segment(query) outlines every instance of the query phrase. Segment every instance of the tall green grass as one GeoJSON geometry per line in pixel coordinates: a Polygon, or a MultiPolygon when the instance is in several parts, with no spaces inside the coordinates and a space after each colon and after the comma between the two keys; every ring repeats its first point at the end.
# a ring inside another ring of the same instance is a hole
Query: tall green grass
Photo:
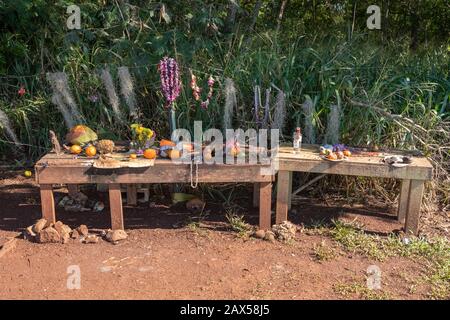
{"type": "MultiPolygon", "coordinates": [[[[386,43],[382,46],[370,44],[366,35],[353,35],[351,42],[334,37],[311,38],[301,35],[284,39],[270,32],[245,37],[238,33],[225,37],[210,37],[202,46],[195,38],[182,36],[179,30],[160,32],[150,36],[135,30],[130,30],[132,39],[117,36],[113,42],[105,34],[122,27],[112,22],[102,30],[79,33],[59,34],[50,40],[45,39],[47,50],[43,50],[47,64],[44,71],[65,71],[69,76],[72,92],[88,124],[102,136],[124,140],[130,136],[128,126],[115,123],[104,89],[97,75],[99,70],[106,65],[110,68],[113,78],[117,80],[117,68],[126,64],[134,78],[138,105],[143,112],[142,123],[155,129],[159,137],[169,136],[168,122],[160,90],[156,63],[166,54],[177,58],[181,67],[183,83],[183,90],[177,102],[178,127],[192,128],[194,120],[202,120],[204,128],[221,127],[224,102],[223,85],[227,77],[234,80],[238,95],[238,106],[233,119],[233,127],[256,127],[253,118],[253,86],[258,83],[264,89],[274,84],[286,93],[288,119],[284,135],[289,138],[293,128],[303,123],[301,105],[308,95],[314,101],[316,134],[320,142],[324,138],[327,125],[326,121],[331,104],[340,104],[343,111],[340,141],[350,145],[376,145],[406,149],[419,149],[432,159],[437,169],[436,181],[440,202],[448,205],[450,197],[449,190],[450,135],[448,131],[450,118],[450,63],[448,47],[434,47],[411,54],[403,43],[386,43]],[[196,73],[200,85],[206,86],[207,77],[211,74],[218,79],[214,96],[207,110],[203,110],[193,99],[189,84],[189,68],[196,73]],[[87,98],[94,93],[99,93],[100,100],[94,103],[87,98]],[[59,50],[55,49],[58,43],[65,43],[59,50]]],[[[41,61],[41,56],[28,52],[22,64],[17,64],[13,71],[17,76],[0,78],[0,108],[7,113],[21,141],[26,145],[23,158],[35,160],[49,148],[48,129],[55,130],[61,138],[66,132],[61,115],[50,101],[51,91],[43,73],[32,74],[41,61]],[[27,94],[21,98],[16,93],[20,85],[26,86],[27,94]]],[[[14,145],[6,143],[1,132],[0,151],[5,161],[10,159],[14,145]]],[[[127,109],[122,98],[122,111],[127,109]]],[[[121,92],[117,82],[116,91],[121,92]]]]}

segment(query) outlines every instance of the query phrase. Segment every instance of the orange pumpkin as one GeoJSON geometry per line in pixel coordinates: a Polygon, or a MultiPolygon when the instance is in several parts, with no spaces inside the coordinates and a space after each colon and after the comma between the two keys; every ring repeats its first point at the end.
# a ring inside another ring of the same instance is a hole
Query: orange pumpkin
{"type": "Polygon", "coordinates": [[[156,157],[156,150],[154,149],[146,149],[143,154],[143,156],[147,159],[155,159],[156,157]]]}
{"type": "Polygon", "coordinates": [[[78,145],[75,144],[70,147],[70,152],[73,154],[80,154],[82,150],[82,148],[78,145]]]}
{"type": "Polygon", "coordinates": [[[97,151],[95,147],[91,145],[89,146],[85,149],[85,152],[88,157],[92,157],[96,155],[97,151]]]}
{"type": "Polygon", "coordinates": [[[168,146],[173,147],[177,146],[176,145],[173,141],[165,139],[161,139],[160,143],[160,147],[168,146]]]}

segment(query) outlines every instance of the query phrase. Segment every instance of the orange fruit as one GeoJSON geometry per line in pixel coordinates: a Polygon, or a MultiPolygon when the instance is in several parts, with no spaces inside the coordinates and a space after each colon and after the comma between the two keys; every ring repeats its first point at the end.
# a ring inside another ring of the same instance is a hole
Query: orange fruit
{"type": "Polygon", "coordinates": [[[146,149],[143,154],[143,156],[147,159],[155,159],[156,157],[156,150],[154,149],[146,149]]]}
{"type": "Polygon", "coordinates": [[[134,153],[133,153],[129,155],[130,159],[133,159],[131,160],[136,159],[137,159],[137,155],[134,153]]]}
{"type": "Polygon", "coordinates": [[[173,141],[165,139],[161,139],[160,142],[160,147],[167,146],[175,147],[176,145],[173,141]]]}
{"type": "Polygon", "coordinates": [[[82,148],[78,145],[75,144],[70,147],[70,152],[73,154],[80,154],[82,150],[82,148]]]}
{"type": "Polygon", "coordinates": [[[97,151],[95,147],[91,145],[89,146],[85,149],[85,152],[88,157],[92,157],[96,155],[97,151]]]}
{"type": "Polygon", "coordinates": [[[181,152],[179,150],[175,149],[170,149],[172,150],[168,150],[167,153],[170,159],[177,159],[181,157],[181,152]]]}
{"type": "Polygon", "coordinates": [[[344,150],[343,152],[344,156],[349,157],[352,155],[350,151],[348,150],[344,150]]]}
{"type": "Polygon", "coordinates": [[[337,160],[338,158],[336,154],[334,153],[329,153],[326,157],[328,158],[326,159],[333,160],[337,160]]]}

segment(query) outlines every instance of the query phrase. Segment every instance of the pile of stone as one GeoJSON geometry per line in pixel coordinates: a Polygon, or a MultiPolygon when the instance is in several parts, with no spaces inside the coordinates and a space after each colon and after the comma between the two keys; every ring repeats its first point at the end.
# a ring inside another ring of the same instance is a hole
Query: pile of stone
{"type": "Polygon", "coordinates": [[[80,241],[80,242],[89,244],[98,243],[102,237],[106,240],[114,244],[116,244],[127,238],[126,232],[122,230],[115,230],[101,231],[97,234],[90,233],[86,225],[81,225],[73,230],[71,228],[60,221],[54,223],[50,223],[45,219],[39,219],[34,225],[27,227],[24,233],[24,237],[29,240],[38,243],[68,243],[70,239],[80,241]]]}
{"type": "Polygon", "coordinates": [[[283,222],[277,225],[272,225],[272,231],[259,230],[254,233],[254,237],[268,241],[273,242],[276,240],[286,242],[294,239],[297,231],[297,227],[291,223],[287,221],[283,221],[283,222]]]}
{"type": "Polygon", "coordinates": [[[288,221],[283,221],[283,222],[277,225],[272,225],[272,230],[279,241],[289,241],[295,238],[296,233],[297,231],[297,227],[293,224],[288,221]]]}
{"type": "Polygon", "coordinates": [[[85,194],[81,192],[77,192],[77,193],[71,196],[67,195],[65,196],[58,202],[58,206],[69,212],[82,212],[86,211],[99,212],[103,211],[104,207],[103,202],[89,199],[85,194]]]}

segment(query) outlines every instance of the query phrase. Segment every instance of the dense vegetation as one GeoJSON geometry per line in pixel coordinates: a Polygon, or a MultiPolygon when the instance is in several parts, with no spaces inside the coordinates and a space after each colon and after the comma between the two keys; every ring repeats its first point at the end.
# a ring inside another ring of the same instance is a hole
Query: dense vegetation
{"type": "MultiPolygon", "coordinates": [[[[288,139],[294,126],[301,125],[303,120],[301,105],[309,96],[315,105],[314,121],[319,142],[325,134],[330,105],[337,104],[342,107],[341,141],[353,145],[373,144],[406,149],[419,149],[432,158],[436,168],[436,186],[441,204],[449,204],[450,134],[449,24],[450,6],[448,0],[394,1],[313,0],[263,1],[141,1],[114,0],[80,1],[82,30],[70,30],[66,28],[67,8],[73,1],[17,0],[0,0],[0,109],[6,113],[23,146],[22,153],[16,153],[17,160],[35,159],[49,148],[48,130],[53,128],[61,137],[66,131],[62,116],[51,102],[51,90],[45,76],[46,72],[64,71],[68,74],[73,95],[88,125],[103,135],[118,138],[130,135],[128,125],[116,123],[104,89],[98,77],[98,70],[108,65],[116,80],[117,67],[128,66],[134,79],[138,103],[143,113],[141,122],[157,131],[160,136],[168,135],[168,124],[160,91],[156,64],[165,55],[176,57],[181,67],[184,86],[178,104],[178,121],[180,126],[190,128],[194,120],[204,120],[204,127],[221,127],[224,101],[223,87],[226,77],[234,80],[238,94],[238,108],[233,119],[234,126],[249,127],[255,125],[252,113],[254,84],[259,84],[263,90],[273,84],[285,92],[288,112],[284,133],[288,139]],[[215,93],[207,111],[202,109],[192,98],[189,69],[197,74],[199,85],[205,86],[210,73],[218,80],[215,93]],[[382,30],[369,31],[366,27],[367,7],[376,3],[382,8],[382,30]],[[24,96],[17,95],[21,85],[27,90],[24,96]],[[88,99],[93,94],[99,95],[99,100],[88,99]]],[[[11,160],[11,154],[17,148],[0,132],[0,150],[4,160],[11,160]]]]}

